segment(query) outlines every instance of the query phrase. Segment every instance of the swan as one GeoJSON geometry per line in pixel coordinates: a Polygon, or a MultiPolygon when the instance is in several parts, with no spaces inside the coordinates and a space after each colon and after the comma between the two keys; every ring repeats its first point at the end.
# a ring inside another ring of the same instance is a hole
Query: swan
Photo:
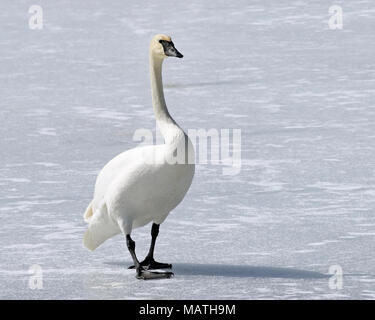
{"type": "Polygon", "coordinates": [[[170,57],[182,58],[183,56],[175,47],[170,36],[159,34],[152,38],[149,50],[149,56],[152,102],[157,125],[164,139],[164,144],[138,147],[126,151],[118,155],[107,163],[100,172],[96,180],[93,200],[89,204],[84,214],[84,218],[88,226],[83,238],[83,245],[90,250],[94,250],[105,241],[116,234],[123,233],[125,237],[127,246],[132,258],[136,272],[136,278],[144,279],[171,278],[173,272],[149,272],[154,269],[171,269],[173,265],[154,261],[154,254],[155,243],[159,232],[159,226],[173,209],[181,202],[191,185],[195,170],[195,158],[194,149],[190,139],[169,114],[164,96],[162,78],[162,65],[165,58],[170,57]],[[140,263],[135,252],[135,243],[131,237],[131,233],[134,228],[142,227],[152,221],[151,234],[151,243],[149,251],[145,259],[140,263]]]}

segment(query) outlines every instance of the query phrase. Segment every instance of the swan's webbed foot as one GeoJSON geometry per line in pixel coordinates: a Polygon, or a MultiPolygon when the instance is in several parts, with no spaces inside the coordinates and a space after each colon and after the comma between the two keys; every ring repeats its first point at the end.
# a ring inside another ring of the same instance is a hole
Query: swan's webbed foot
{"type": "Polygon", "coordinates": [[[136,277],[138,279],[144,280],[163,279],[168,279],[174,276],[175,275],[171,272],[153,272],[143,269],[143,267],[139,267],[141,268],[137,268],[137,272],[136,277]]]}
{"type": "MultiPolygon", "coordinates": [[[[156,261],[152,258],[147,257],[139,264],[146,270],[165,269],[172,269],[172,264],[162,263],[156,261]]],[[[129,267],[129,269],[133,269],[136,267],[133,265],[129,267]]]]}
{"type": "Polygon", "coordinates": [[[160,269],[172,269],[172,264],[162,263],[158,262],[154,260],[148,265],[147,269],[149,270],[160,269]]]}
{"type": "MultiPolygon", "coordinates": [[[[153,263],[156,263],[153,258],[151,254],[147,256],[145,260],[141,263],[139,263],[135,253],[135,242],[131,239],[130,234],[126,234],[127,245],[130,253],[133,259],[133,261],[136,266],[136,278],[139,279],[147,280],[154,279],[166,279],[171,278],[174,274],[171,272],[153,272],[146,270],[144,266],[142,266],[142,264],[153,265],[153,263]]],[[[156,265],[159,269],[159,267],[167,264],[154,264],[155,267],[156,265]]]]}

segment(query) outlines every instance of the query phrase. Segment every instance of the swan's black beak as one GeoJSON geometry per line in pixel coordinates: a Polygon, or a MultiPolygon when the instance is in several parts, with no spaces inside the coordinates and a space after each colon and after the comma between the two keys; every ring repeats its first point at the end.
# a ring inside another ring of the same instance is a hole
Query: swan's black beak
{"type": "Polygon", "coordinates": [[[175,47],[172,41],[160,40],[159,43],[161,43],[163,47],[165,55],[168,56],[180,58],[184,57],[183,56],[175,47]]]}
{"type": "Polygon", "coordinates": [[[176,52],[176,57],[179,58],[183,58],[183,55],[176,49],[175,48],[176,52]]]}

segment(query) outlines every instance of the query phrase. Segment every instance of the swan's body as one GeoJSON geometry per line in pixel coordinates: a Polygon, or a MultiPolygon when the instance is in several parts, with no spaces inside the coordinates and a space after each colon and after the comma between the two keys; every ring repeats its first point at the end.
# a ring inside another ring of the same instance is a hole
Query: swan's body
{"type": "MultiPolygon", "coordinates": [[[[130,235],[133,228],[140,227],[150,222],[160,225],[168,215],[183,199],[191,184],[194,174],[194,151],[190,140],[184,132],[169,115],[164,98],[161,73],[162,63],[167,54],[166,50],[175,49],[169,37],[162,35],[157,35],[152,40],[150,50],[150,62],[152,97],[157,124],[165,140],[165,144],[140,147],[123,152],[107,163],[98,176],[95,187],[94,198],[88,207],[84,216],[89,225],[84,237],[84,244],[88,249],[93,250],[106,240],[116,234],[123,232],[131,241],[130,235]],[[184,161],[176,163],[176,151],[184,153],[183,157],[184,161]]],[[[175,50],[176,56],[182,55],[175,50]]]]}
{"type": "Polygon", "coordinates": [[[194,165],[183,165],[179,164],[171,165],[167,163],[148,163],[147,159],[154,157],[160,160],[169,153],[173,154],[174,144],[139,147],[125,152],[112,159],[101,171],[96,181],[94,198],[86,212],[85,218],[90,223],[84,238],[84,245],[92,251],[110,237],[122,231],[126,234],[130,234],[132,229],[140,227],[150,222],[161,224],[167,216],[182,200],[189,188],[194,174],[194,165]],[[92,210],[93,215],[89,217],[92,210]]]}

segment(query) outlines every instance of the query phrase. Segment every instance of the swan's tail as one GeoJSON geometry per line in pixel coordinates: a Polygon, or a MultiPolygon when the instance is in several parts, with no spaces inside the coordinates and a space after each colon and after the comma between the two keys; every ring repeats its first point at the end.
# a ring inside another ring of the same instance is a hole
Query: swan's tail
{"type": "Polygon", "coordinates": [[[91,218],[93,215],[92,205],[92,201],[91,201],[86,210],[83,217],[84,217],[84,220],[88,223],[89,223],[91,218]]]}
{"type": "Polygon", "coordinates": [[[111,237],[121,232],[118,225],[111,219],[108,213],[106,204],[104,202],[101,207],[96,210],[89,221],[89,225],[84,235],[83,242],[85,247],[92,251],[94,250],[104,242],[111,237]]]}

